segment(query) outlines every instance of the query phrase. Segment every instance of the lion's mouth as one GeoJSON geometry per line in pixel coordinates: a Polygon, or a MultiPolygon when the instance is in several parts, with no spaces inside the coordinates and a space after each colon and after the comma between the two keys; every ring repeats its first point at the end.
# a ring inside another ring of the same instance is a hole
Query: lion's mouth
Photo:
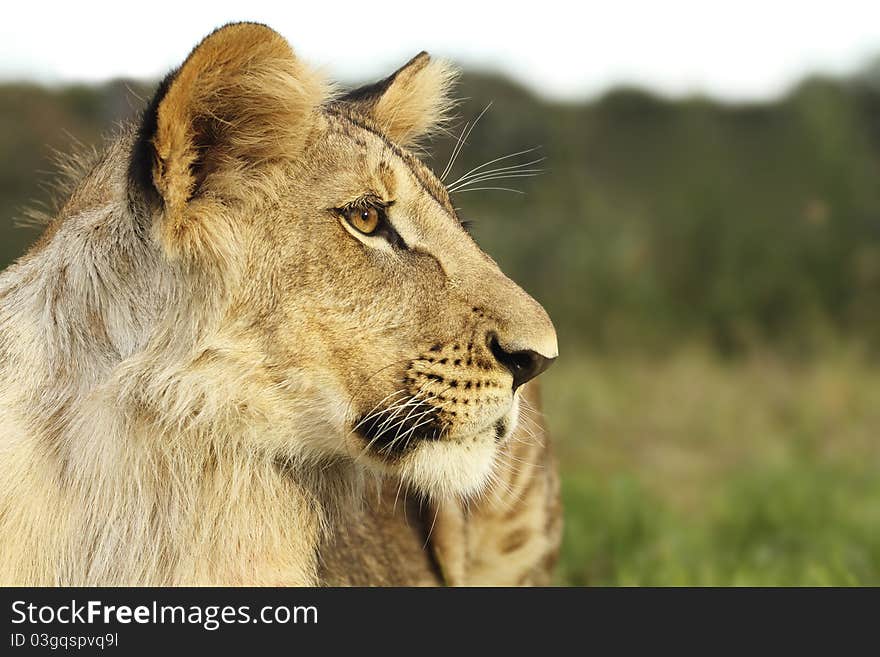
{"type": "Polygon", "coordinates": [[[355,424],[354,431],[365,444],[363,451],[394,460],[417,448],[422,442],[437,442],[443,440],[461,443],[482,438],[492,440],[496,443],[502,442],[510,432],[512,423],[509,413],[482,427],[461,427],[441,408],[427,401],[411,397],[381,409],[362,415],[355,424]]]}
{"type": "Polygon", "coordinates": [[[355,430],[367,444],[366,449],[380,454],[397,455],[403,454],[421,441],[441,439],[449,424],[440,420],[438,416],[441,409],[427,402],[410,398],[405,401],[366,415],[359,419],[355,426],[355,430]]]}
{"type": "Polygon", "coordinates": [[[505,438],[508,432],[509,424],[506,417],[501,417],[493,426],[495,441],[498,442],[502,441],[503,438],[505,438]]]}

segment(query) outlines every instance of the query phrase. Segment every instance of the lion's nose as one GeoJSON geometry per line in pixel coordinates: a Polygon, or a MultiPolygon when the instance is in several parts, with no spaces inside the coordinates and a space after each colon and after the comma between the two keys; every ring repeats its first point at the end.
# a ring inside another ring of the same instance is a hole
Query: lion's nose
{"type": "Polygon", "coordinates": [[[490,334],[489,341],[489,347],[497,361],[509,370],[513,377],[513,389],[516,390],[520,386],[544,372],[555,360],[555,358],[548,358],[532,350],[507,351],[500,344],[495,334],[490,334]]]}

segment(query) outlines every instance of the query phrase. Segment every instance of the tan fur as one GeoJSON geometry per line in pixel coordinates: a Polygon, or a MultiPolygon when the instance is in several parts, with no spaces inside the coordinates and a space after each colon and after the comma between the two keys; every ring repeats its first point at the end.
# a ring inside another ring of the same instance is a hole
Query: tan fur
{"type": "Polygon", "coordinates": [[[168,250],[199,250],[228,240],[228,236],[215,233],[217,215],[224,213],[223,204],[256,193],[250,186],[260,182],[260,165],[296,156],[304,141],[310,124],[309,116],[328,96],[327,84],[298,61],[284,38],[263,26],[254,24],[236,24],[217,31],[196,48],[184,63],[158,108],[157,133],[152,141],[155,149],[154,181],[164,200],[165,215],[160,232],[168,250]],[[198,165],[205,174],[201,182],[194,177],[194,164],[200,157],[205,159],[198,165]]]}
{"type": "Polygon", "coordinates": [[[534,409],[541,408],[537,383],[530,383],[523,392],[520,422],[516,431],[501,451],[495,479],[480,497],[464,502],[448,502],[442,505],[441,520],[435,528],[434,544],[441,563],[454,564],[454,575],[446,579],[452,583],[472,585],[550,585],[562,536],[562,519],[558,472],[546,428],[534,409]]]}
{"type": "MultiPolygon", "coordinates": [[[[448,101],[449,68],[420,55],[371,96],[333,98],[324,82],[297,59],[283,38],[261,25],[239,24],[219,29],[199,45],[156,99],[154,124],[121,133],[77,186],[37,246],[0,277],[0,584],[263,584],[305,585],[337,582],[340,556],[366,542],[364,526],[393,535],[410,561],[412,577],[381,576],[382,557],[374,551],[359,575],[352,570],[347,583],[433,583],[442,571],[450,583],[505,582],[515,575],[483,564],[501,539],[500,558],[540,563],[550,544],[535,546],[503,521],[510,511],[496,490],[509,484],[522,392],[513,393],[511,374],[491,350],[531,350],[548,358],[556,357],[556,335],[544,310],[503,274],[462,229],[443,184],[399,142],[412,143],[442,120],[448,101]],[[437,514],[434,555],[416,548],[394,512],[366,501],[376,489],[402,491],[402,509],[422,496],[437,514]],[[382,202],[406,249],[352,229],[338,209],[367,198],[382,202]],[[467,563],[453,565],[462,545],[467,563]]],[[[546,522],[546,501],[556,495],[549,483],[525,495],[529,527],[546,522]]],[[[526,456],[545,460],[543,442],[526,456]]]]}
{"type": "Polygon", "coordinates": [[[411,147],[446,121],[452,106],[449,96],[450,89],[457,77],[457,72],[442,60],[432,60],[427,53],[421,53],[394,75],[394,83],[385,94],[378,98],[371,110],[372,117],[388,137],[406,147],[411,147]]]}

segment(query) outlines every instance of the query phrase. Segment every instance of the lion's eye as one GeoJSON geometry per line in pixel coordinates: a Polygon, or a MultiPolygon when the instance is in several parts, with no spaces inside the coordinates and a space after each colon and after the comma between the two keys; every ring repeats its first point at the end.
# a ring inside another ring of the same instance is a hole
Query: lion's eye
{"type": "Polygon", "coordinates": [[[335,209],[334,212],[352,228],[359,233],[366,236],[383,238],[391,245],[399,248],[406,249],[407,245],[393,227],[387,216],[387,208],[393,205],[393,201],[378,203],[362,202],[335,209]]]}
{"type": "Polygon", "coordinates": [[[382,210],[373,206],[366,207],[356,207],[348,208],[344,211],[344,215],[349,224],[361,233],[368,235],[375,233],[382,223],[382,210]]]}

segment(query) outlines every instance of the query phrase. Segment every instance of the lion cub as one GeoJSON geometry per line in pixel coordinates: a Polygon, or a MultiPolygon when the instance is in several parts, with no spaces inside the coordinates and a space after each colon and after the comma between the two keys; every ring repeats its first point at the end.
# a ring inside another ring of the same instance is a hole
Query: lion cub
{"type": "Polygon", "coordinates": [[[381,82],[339,96],[268,27],[247,23],[227,25],[208,36],[160,86],[138,125],[123,131],[87,169],[38,244],[0,277],[0,583],[26,585],[134,585],[507,584],[547,582],[561,532],[557,479],[543,428],[520,423],[523,399],[538,404],[529,382],[557,357],[556,333],[544,309],[501,272],[464,229],[443,183],[409,150],[445,118],[453,69],[423,53],[381,82]]]}

